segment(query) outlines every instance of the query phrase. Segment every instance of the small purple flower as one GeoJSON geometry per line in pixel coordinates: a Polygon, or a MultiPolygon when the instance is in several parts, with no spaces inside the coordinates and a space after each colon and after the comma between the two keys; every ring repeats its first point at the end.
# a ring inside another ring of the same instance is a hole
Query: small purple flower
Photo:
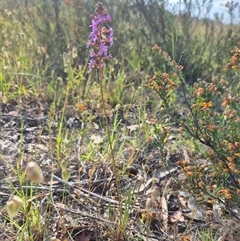
{"type": "Polygon", "coordinates": [[[95,16],[92,14],[90,14],[90,18],[91,20],[95,19],[95,16]]]}
{"type": "Polygon", "coordinates": [[[103,56],[107,56],[108,46],[107,46],[103,43],[101,43],[99,47],[99,50],[98,55],[100,56],[105,55],[103,56]]]}
{"type": "Polygon", "coordinates": [[[88,64],[88,69],[90,69],[94,68],[96,63],[95,59],[92,58],[92,60],[91,58],[88,64]]]}
{"type": "Polygon", "coordinates": [[[95,53],[94,50],[91,50],[89,51],[90,55],[91,58],[95,57],[95,53]]]}
{"type": "Polygon", "coordinates": [[[88,26],[91,27],[92,27],[92,32],[97,32],[98,30],[99,21],[96,21],[95,19],[92,20],[92,24],[88,26]]]}
{"type": "Polygon", "coordinates": [[[87,44],[87,48],[88,48],[92,45],[97,41],[97,35],[95,33],[91,32],[89,35],[89,42],[87,44]]]}
{"type": "Polygon", "coordinates": [[[103,14],[103,17],[104,21],[109,22],[113,21],[112,20],[111,16],[106,12],[103,14]]]}
{"type": "Polygon", "coordinates": [[[104,60],[111,58],[111,56],[108,52],[109,46],[113,46],[113,39],[114,33],[112,27],[110,27],[107,23],[112,21],[112,19],[110,15],[106,12],[105,12],[101,2],[96,4],[96,8],[95,10],[97,14],[97,16],[96,16],[92,14],[90,15],[91,23],[92,23],[89,27],[93,28],[89,35],[89,40],[86,47],[88,48],[90,47],[94,48],[89,51],[91,59],[88,65],[88,69],[97,68],[101,68],[105,65],[104,60]]]}
{"type": "Polygon", "coordinates": [[[104,22],[104,17],[102,15],[98,15],[97,17],[97,21],[96,21],[98,25],[105,23],[104,22]]]}
{"type": "Polygon", "coordinates": [[[113,44],[113,37],[114,33],[112,27],[110,27],[108,28],[109,32],[108,37],[110,45],[111,47],[113,44]]]}

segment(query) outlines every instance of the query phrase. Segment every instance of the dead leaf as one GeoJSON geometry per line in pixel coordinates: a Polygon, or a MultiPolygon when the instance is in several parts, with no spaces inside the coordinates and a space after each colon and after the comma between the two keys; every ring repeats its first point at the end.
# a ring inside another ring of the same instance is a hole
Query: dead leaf
{"type": "Polygon", "coordinates": [[[35,148],[41,150],[39,151],[43,151],[47,153],[49,150],[47,146],[42,144],[37,144],[36,143],[35,148]]]}
{"type": "MultiPolygon", "coordinates": [[[[227,237],[227,233],[226,232],[220,237],[219,237],[217,241],[225,241],[226,237],[227,237]]],[[[231,239],[231,241],[232,241],[232,240],[231,239]]]]}
{"type": "Polygon", "coordinates": [[[167,231],[168,225],[168,208],[166,199],[164,195],[162,195],[161,202],[161,216],[163,224],[163,227],[164,231],[167,231]]]}
{"type": "Polygon", "coordinates": [[[103,138],[99,135],[97,135],[93,134],[90,138],[93,142],[95,144],[99,144],[103,142],[103,138]]]}
{"type": "Polygon", "coordinates": [[[97,123],[93,122],[93,125],[94,129],[99,130],[100,127],[99,126],[97,123]]]}
{"type": "Polygon", "coordinates": [[[8,112],[8,116],[9,115],[16,117],[19,116],[19,112],[17,111],[12,111],[8,112]]]}
{"type": "Polygon", "coordinates": [[[136,130],[142,126],[140,125],[136,125],[138,124],[134,125],[127,126],[127,129],[131,131],[129,132],[132,132],[136,130]]]}
{"type": "Polygon", "coordinates": [[[221,217],[222,213],[221,208],[218,204],[213,204],[213,209],[212,210],[214,221],[219,221],[221,217]]]}
{"type": "Polygon", "coordinates": [[[182,241],[190,241],[191,240],[189,236],[188,235],[184,235],[184,240],[182,241]]]}
{"type": "Polygon", "coordinates": [[[50,241],[59,241],[61,240],[55,237],[51,237],[50,241]]]}
{"type": "Polygon", "coordinates": [[[183,215],[182,214],[182,210],[177,210],[179,211],[174,212],[174,214],[170,216],[170,222],[172,223],[179,222],[180,220],[180,222],[185,220],[183,215]]]}

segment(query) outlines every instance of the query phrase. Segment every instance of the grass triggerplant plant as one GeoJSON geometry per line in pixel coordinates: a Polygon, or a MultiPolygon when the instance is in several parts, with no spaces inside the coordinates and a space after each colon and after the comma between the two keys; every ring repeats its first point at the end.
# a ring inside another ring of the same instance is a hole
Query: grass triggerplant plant
{"type": "Polygon", "coordinates": [[[88,66],[89,70],[96,69],[98,73],[98,79],[100,83],[100,88],[102,100],[102,105],[104,113],[106,120],[106,126],[108,137],[112,159],[114,168],[115,170],[115,163],[111,138],[108,123],[105,103],[103,86],[105,61],[112,57],[108,52],[109,46],[113,46],[113,29],[107,25],[112,19],[110,15],[106,12],[104,10],[102,3],[97,3],[95,10],[97,15],[89,15],[93,23],[89,26],[93,29],[89,35],[89,41],[87,44],[87,48],[91,47],[90,54],[90,60],[88,66]]]}
{"type": "Polygon", "coordinates": [[[123,226],[121,201],[119,185],[118,175],[114,153],[113,142],[114,142],[113,137],[110,132],[110,128],[109,127],[104,94],[104,86],[103,84],[105,76],[104,75],[104,68],[106,64],[106,60],[112,57],[111,54],[108,53],[109,47],[113,45],[113,39],[114,33],[112,28],[108,24],[112,19],[108,12],[105,11],[102,3],[98,2],[95,9],[96,15],[90,15],[92,23],[90,26],[92,30],[89,35],[89,41],[87,44],[87,48],[91,47],[90,52],[89,50],[90,56],[90,60],[88,66],[88,70],[97,69],[98,82],[100,83],[100,87],[102,106],[105,118],[106,125],[106,129],[107,133],[113,167],[113,171],[116,178],[116,186],[119,204],[119,208],[120,216],[119,222],[118,229],[116,233],[116,239],[120,240],[122,236],[123,226]]]}

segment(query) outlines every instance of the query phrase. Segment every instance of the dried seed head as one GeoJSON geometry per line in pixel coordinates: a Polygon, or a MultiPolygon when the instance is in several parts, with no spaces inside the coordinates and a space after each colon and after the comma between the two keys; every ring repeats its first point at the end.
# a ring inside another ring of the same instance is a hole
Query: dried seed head
{"type": "Polygon", "coordinates": [[[152,200],[149,196],[149,198],[147,198],[145,208],[147,209],[145,210],[150,210],[152,206],[152,200]]]}
{"type": "Polygon", "coordinates": [[[16,216],[20,208],[24,206],[24,202],[23,201],[20,197],[16,196],[15,196],[11,199],[13,200],[8,201],[6,205],[6,210],[10,218],[12,218],[16,216]]]}
{"type": "Polygon", "coordinates": [[[43,174],[41,169],[36,162],[30,161],[32,162],[29,162],[26,169],[28,178],[33,182],[36,183],[40,183],[44,181],[43,174]]]}
{"type": "Polygon", "coordinates": [[[24,207],[24,202],[20,197],[15,195],[14,197],[13,195],[12,201],[14,201],[19,208],[24,207]]]}
{"type": "Polygon", "coordinates": [[[6,206],[6,210],[10,218],[12,218],[16,216],[18,212],[19,209],[18,208],[15,202],[11,200],[12,201],[7,202],[6,206]]]}
{"type": "Polygon", "coordinates": [[[160,187],[155,185],[152,189],[151,192],[151,197],[152,201],[155,201],[158,197],[160,193],[159,188],[160,187]]]}

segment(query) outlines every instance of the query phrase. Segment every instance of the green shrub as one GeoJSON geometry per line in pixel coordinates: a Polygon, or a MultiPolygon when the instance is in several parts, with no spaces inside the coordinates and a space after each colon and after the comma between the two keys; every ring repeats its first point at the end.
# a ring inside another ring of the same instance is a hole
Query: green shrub
{"type": "MultiPolygon", "coordinates": [[[[240,83],[233,89],[230,81],[220,80],[214,78],[208,81],[200,79],[190,88],[186,83],[182,71],[182,67],[172,61],[168,54],[159,47],[155,46],[159,53],[168,63],[172,67],[172,71],[171,75],[178,75],[177,79],[180,83],[177,82],[166,73],[155,73],[153,77],[149,79],[149,85],[155,90],[162,100],[162,108],[165,113],[168,113],[179,127],[180,132],[187,137],[197,141],[209,148],[209,153],[207,153],[207,164],[198,165],[193,159],[190,163],[180,159],[178,163],[182,166],[189,181],[189,190],[194,190],[195,194],[204,199],[213,200],[218,201],[225,204],[227,208],[233,214],[231,210],[234,205],[239,205],[240,201],[239,197],[240,189],[240,144],[239,140],[240,120],[240,106],[239,91],[240,83]],[[172,93],[177,92],[182,93],[181,105],[177,99],[170,99],[172,93]],[[179,113],[180,105],[185,109],[185,114],[179,113]]],[[[240,49],[236,47],[232,52],[233,55],[227,66],[228,69],[233,69],[239,77],[240,49]]],[[[162,130],[154,133],[162,137],[162,130]]]]}

